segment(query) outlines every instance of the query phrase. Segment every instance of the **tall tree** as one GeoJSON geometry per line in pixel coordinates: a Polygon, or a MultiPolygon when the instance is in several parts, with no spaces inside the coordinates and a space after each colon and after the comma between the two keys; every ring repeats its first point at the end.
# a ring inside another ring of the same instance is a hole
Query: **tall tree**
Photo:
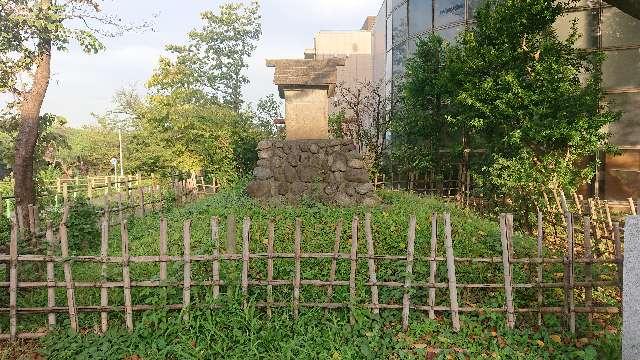
{"type": "Polygon", "coordinates": [[[126,26],[118,17],[102,15],[100,0],[0,0],[0,93],[10,93],[14,100],[10,105],[19,113],[19,127],[16,141],[13,171],[15,179],[15,193],[17,205],[25,206],[35,202],[34,179],[34,155],[39,133],[41,129],[41,109],[48,87],[51,76],[51,63],[53,51],[67,51],[69,43],[76,42],[86,53],[95,53],[105,48],[97,36],[115,36],[132,27],[126,26]]]}
{"type": "MultiPolygon", "coordinates": [[[[188,79],[192,85],[203,93],[231,107],[237,112],[241,110],[243,102],[242,97],[242,87],[250,82],[244,72],[248,65],[248,59],[256,49],[257,43],[262,33],[260,9],[258,1],[252,1],[248,4],[232,2],[221,5],[218,13],[207,11],[201,14],[204,24],[201,28],[189,32],[189,43],[185,45],[170,45],[166,48],[178,56],[174,64],[176,69],[188,70],[194,75],[188,79]]],[[[168,66],[172,64],[168,59],[164,59],[165,64],[160,66],[168,66]]]]}

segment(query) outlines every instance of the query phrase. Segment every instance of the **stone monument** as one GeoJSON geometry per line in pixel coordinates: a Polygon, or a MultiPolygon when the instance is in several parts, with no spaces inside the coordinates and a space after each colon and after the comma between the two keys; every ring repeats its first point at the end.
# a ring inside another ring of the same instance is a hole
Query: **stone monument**
{"type": "Polygon", "coordinates": [[[622,355],[623,360],[635,360],[640,359],[640,216],[632,216],[627,218],[625,229],[623,289],[623,344],[622,355]]]}
{"type": "Polygon", "coordinates": [[[280,97],[285,99],[285,114],[286,140],[267,140],[260,142],[257,149],[259,159],[253,173],[256,179],[248,186],[247,192],[255,198],[278,203],[294,203],[305,197],[339,205],[364,204],[373,205],[379,202],[372,185],[369,181],[369,174],[361,155],[351,140],[329,139],[328,113],[329,99],[334,96],[337,78],[337,66],[345,66],[345,58],[331,58],[323,60],[296,59],[292,60],[267,60],[267,66],[275,68],[274,83],[278,86],[280,97]]]}

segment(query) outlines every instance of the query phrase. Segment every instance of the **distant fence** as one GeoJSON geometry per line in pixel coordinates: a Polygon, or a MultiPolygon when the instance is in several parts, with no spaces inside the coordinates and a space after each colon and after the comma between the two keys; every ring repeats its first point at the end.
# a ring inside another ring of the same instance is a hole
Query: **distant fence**
{"type": "Polygon", "coordinates": [[[9,306],[0,308],[0,314],[9,314],[9,333],[0,334],[0,339],[11,340],[37,338],[46,335],[46,331],[18,333],[20,315],[47,314],[47,329],[53,329],[57,323],[56,314],[66,313],[73,331],[79,331],[78,313],[100,313],[99,328],[103,333],[109,328],[109,313],[123,313],[125,326],[131,331],[134,327],[134,312],[156,309],[155,305],[133,303],[131,288],[179,288],[182,293],[182,302],[162,307],[167,309],[182,310],[202,306],[218,306],[193,303],[191,295],[193,287],[207,287],[215,300],[221,298],[221,287],[239,287],[246,307],[252,298],[251,288],[266,289],[255,306],[265,309],[269,317],[275,308],[290,308],[297,319],[302,308],[349,309],[353,323],[356,308],[367,308],[375,313],[392,309],[400,310],[404,329],[408,329],[411,312],[420,311],[434,319],[436,313],[450,313],[454,331],[461,330],[460,313],[504,312],[508,328],[514,328],[518,317],[527,314],[537,315],[539,325],[543,324],[543,314],[561,314],[572,332],[576,332],[576,314],[586,314],[590,321],[593,314],[617,314],[621,307],[599,303],[591,296],[595,288],[612,288],[620,295],[622,284],[622,231],[616,222],[613,229],[614,256],[599,256],[592,248],[592,224],[588,216],[583,219],[584,227],[581,234],[577,233],[573,214],[566,214],[566,249],[560,257],[547,257],[543,242],[546,230],[541,212],[538,216],[537,256],[516,258],[514,246],[513,216],[504,214],[500,216],[501,253],[491,257],[457,257],[454,253],[454,225],[449,214],[433,215],[427,225],[431,231],[429,252],[416,255],[416,231],[418,224],[417,216],[411,216],[407,227],[405,255],[382,255],[375,252],[376,245],[371,214],[366,214],[363,225],[358,217],[352,219],[349,252],[340,252],[342,223],[337,223],[334,250],[330,253],[303,253],[303,224],[301,220],[295,221],[294,248],[293,253],[277,253],[273,250],[277,223],[270,221],[267,228],[266,252],[250,252],[252,220],[246,217],[241,225],[242,252],[235,254],[235,217],[227,218],[227,252],[221,250],[220,220],[212,217],[210,225],[213,250],[211,255],[192,255],[191,242],[192,220],[185,221],[182,230],[182,254],[169,255],[167,221],[160,220],[159,256],[131,256],[127,221],[121,223],[121,249],[119,256],[111,256],[109,249],[109,226],[106,217],[102,223],[101,251],[99,256],[70,255],[65,220],[59,226],[59,246],[52,227],[47,228],[46,237],[49,245],[47,255],[22,255],[18,253],[19,230],[14,220],[9,253],[0,255],[0,261],[10,262],[10,280],[0,284],[9,291],[9,306]],[[493,264],[501,269],[491,283],[461,283],[456,271],[471,264],[493,264]],[[504,294],[503,306],[489,308],[459,303],[459,292],[468,289],[504,294]],[[47,307],[19,308],[16,301],[21,289],[48,289],[48,303],[47,307]],[[303,263],[312,259],[331,260],[329,275],[326,279],[305,279],[302,275],[303,263]],[[46,263],[47,281],[18,281],[20,263],[46,263]],[[79,263],[101,264],[101,278],[94,281],[78,281],[74,279],[73,265],[79,263]],[[132,281],[131,266],[144,263],[159,264],[158,280],[132,281]],[[404,270],[395,281],[379,281],[377,269],[380,261],[400,262],[404,270]],[[91,288],[100,290],[100,305],[77,305],[75,289],[91,288]],[[274,279],[274,261],[293,261],[292,278],[274,279]],[[304,302],[300,296],[303,286],[325,290],[325,301],[304,302]],[[402,301],[397,303],[380,301],[379,291],[383,289],[402,289],[402,301]],[[543,275],[554,265],[563,267],[561,281],[545,282],[543,275]],[[168,264],[182,264],[183,281],[171,281],[168,277],[168,264]],[[514,279],[514,266],[535,271],[527,281],[517,284],[514,279]],[[275,287],[292,288],[290,301],[275,301],[273,295],[275,287]],[[418,279],[413,272],[416,262],[430,265],[428,278],[418,279]],[[222,263],[242,264],[239,278],[221,270],[222,263]],[[210,271],[195,277],[209,279],[195,282],[193,269],[197,263],[208,263],[210,271]],[[518,291],[534,291],[535,295],[526,303],[513,300],[518,291]],[[350,270],[348,279],[337,279],[338,262],[345,262],[350,270]],[[334,301],[335,287],[348,288],[348,301],[334,301]],[[110,281],[107,276],[107,267],[112,270],[115,265],[122,274],[122,281],[110,281]],[[257,260],[266,263],[266,271],[250,272],[250,263],[257,260]],[[66,289],[66,305],[56,304],[56,288],[66,289]],[[122,303],[109,304],[109,292],[123,292],[122,303]],[[446,282],[438,282],[437,266],[446,263],[446,282]],[[64,281],[56,281],[54,268],[63,266],[64,281]],[[363,304],[357,286],[368,288],[368,296],[363,304]],[[439,289],[447,292],[446,299],[435,299],[439,289]],[[358,251],[362,237],[366,243],[366,254],[358,251]],[[365,279],[357,270],[365,266],[367,270],[365,279]],[[444,256],[437,246],[444,243],[444,256]],[[427,301],[418,302],[418,293],[427,301]]]}

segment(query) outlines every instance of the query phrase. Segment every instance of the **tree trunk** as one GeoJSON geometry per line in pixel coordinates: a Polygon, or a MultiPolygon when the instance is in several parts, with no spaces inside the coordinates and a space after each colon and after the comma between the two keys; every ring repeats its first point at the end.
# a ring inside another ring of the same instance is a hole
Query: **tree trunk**
{"type": "MultiPolygon", "coordinates": [[[[13,172],[15,179],[15,185],[14,192],[17,206],[23,207],[26,218],[24,223],[28,225],[28,217],[27,206],[35,203],[34,174],[34,155],[39,133],[39,121],[41,108],[49,85],[51,60],[51,39],[43,39],[40,43],[39,49],[40,53],[36,63],[36,69],[31,90],[23,95],[19,108],[21,120],[15,148],[15,162],[13,168],[13,172]]],[[[50,1],[42,0],[45,4],[50,1]]]]}

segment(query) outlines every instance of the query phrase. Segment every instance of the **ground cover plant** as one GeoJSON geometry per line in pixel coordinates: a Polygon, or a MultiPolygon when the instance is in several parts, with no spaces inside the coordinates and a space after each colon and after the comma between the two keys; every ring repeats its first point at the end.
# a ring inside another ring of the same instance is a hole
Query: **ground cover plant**
{"type": "MultiPolygon", "coordinates": [[[[400,311],[383,311],[379,317],[358,308],[356,325],[349,325],[349,310],[324,311],[302,308],[300,320],[294,321],[289,308],[276,309],[270,321],[263,310],[242,309],[239,291],[241,262],[222,262],[220,277],[231,285],[221,288],[222,296],[217,303],[223,309],[205,310],[194,306],[214,303],[210,287],[193,287],[189,321],[185,323],[179,313],[161,310],[161,305],[182,303],[182,290],[178,287],[132,290],[134,304],[158,305],[158,310],[135,314],[135,330],[130,336],[122,327],[123,317],[118,313],[109,313],[111,331],[104,336],[94,335],[100,314],[80,314],[81,335],[68,334],[68,317],[58,313],[59,332],[54,332],[41,342],[42,353],[52,359],[75,358],[123,358],[136,355],[145,358],[247,358],[304,358],[352,359],[357,358],[513,358],[615,358],[619,345],[617,317],[596,317],[596,325],[589,331],[580,332],[577,337],[564,336],[562,317],[545,316],[544,328],[537,328],[535,315],[518,315],[518,328],[513,332],[506,331],[503,317],[486,313],[464,316],[461,334],[452,333],[448,313],[438,314],[436,321],[429,321],[423,312],[412,311],[411,330],[406,335],[401,332],[400,311]]],[[[159,217],[167,218],[169,226],[169,255],[182,255],[182,225],[187,218],[192,220],[192,255],[212,255],[214,245],[210,230],[210,220],[213,215],[223,219],[232,214],[240,221],[247,216],[252,219],[251,252],[265,252],[268,220],[276,220],[275,252],[292,252],[295,218],[303,221],[302,252],[333,252],[336,222],[344,222],[340,252],[348,253],[352,217],[371,212],[376,254],[406,255],[408,217],[414,213],[418,219],[416,254],[426,256],[429,252],[431,213],[451,212],[455,253],[457,257],[501,256],[501,246],[497,219],[486,218],[435,198],[422,198],[402,192],[381,192],[383,205],[368,209],[363,207],[335,208],[307,201],[297,206],[264,206],[245,196],[241,184],[186,207],[171,209],[163,214],[129,220],[130,255],[158,255],[159,217]]],[[[489,264],[457,264],[458,283],[493,283],[502,276],[502,266],[489,264]]],[[[459,289],[460,305],[492,308],[504,306],[504,296],[501,289],[459,289]]],[[[405,264],[401,261],[377,261],[379,281],[405,281],[405,264]]],[[[329,279],[330,260],[302,260],[302,279],[329,279]]],[[[74,281],[100,281],[100,264],[73,263],[74,281]]],[[[46,306],[46,289],[19,291],[18,307],[46,306]]],[[[358,263],[357,288],[358,304],[365,304],[370,298],[366,260],[358,263]]],[[[159,266],[155,264],[131,264],[132,281],[158,280],[159,266]]],[[[517,256],[531,256],[535,251],[535,240],[519,233],[514,239],[517,256]]],[[[326,288],[302,286],[300,302],[322,302],[326,300],[326,288]]],[[[77,305],[98,305],[100,298],[99,289],[79,289],[75,290],[77,305]]],[[[19,318],[20,331],[37,329],[46,324],[46,315],[28,315],[19,318]]],[[[275,261],[274,279],[293,279],[293,259],[275,261]]],[[[380,303],[402,304],[403,288],[380,288],[380,303]]],[[[210,280],[211,262],[192,264],[193,281],[210,280]]],[[[251,260],[249,279],[266,279],[266,261],[251,260]]],[[[529,281],[535,269],[523,265],[514,267],[515,283],[529,281]]],[[[38,264],[28,271],[19,271],[21,281],[45,278],[43,267],[38,264]]],[[[291,303],[292,286],[274,286],[274,300],[291,303]]],[[[428,279],[429,262],[418,260],[413,268],[416,282],[428,279]]],[[[515,299],[517,305],[530,304],[536,297],[534,290],[518,290],[515,299]]],[[[120,233],[113,227],[110,236],[110,255],[120,255],[120,233]]],[[[545,294],[545,306],[562,306],[558,290],[547,290],[545,294]]],[[[349,302],[349,287],[335,286],[333,302],[349,302]]],[[[250,286],[249,296],[252,303],[266,300],[264,287],[250,286]]],[[[349,279],[349,260],[338,261],[336,280],[349,279]]],[[[170,263],[169,280],[182,280],[182,263],[170,263]]],[[[122,281],[121,266],[113,264],[108,267],[108,280],[122,281]]],[[[109,291],[109,304],[123,304],[121,288],[109,291]]],[[[427,304],[426,291],[412,291],[412,303],[427,304]]],[[[448,306],[448,292],[438,289],[435,305],[448,306]]],[[[563,269],[550,267],[545,273],[545,281],[550,281],[563,269]]],[[[446,267],[440,263],[437,274],[438,282],[446,282],[446,267]]],[[[56,304],[66,304],[65,289],[57,289],[56,304]]],[[[4,313],[0,320],[1,332],[7,332],[8,319],[4,313]]],[[[366,253],[366,244],[362,233],[358,241],[360,253],[366,253]]],[[[579,316],[578,329],[587,329],[584,316],[579,316]]],[[[225,221],[221,220],[221,240],[227,235],[225,221]]],[[[444,254],[441,233],[438,245],[438,256],[444,254]]],[[[58,282],[64,278],[61,269],[56,269],[58,282]]],[[[7,303],[6,295],[3,291],[0,301],[7,303]]],[[[88,253],[98,254],[100,250],[93,248],[88,253]]],[[[78,248],[78,254],[88,255],[84,250],[78,248]]],[[[603,294],[601,302],[609,299],[603,294]]],[[[236,243],[241,244],[239,234],[236,243]]]]}

